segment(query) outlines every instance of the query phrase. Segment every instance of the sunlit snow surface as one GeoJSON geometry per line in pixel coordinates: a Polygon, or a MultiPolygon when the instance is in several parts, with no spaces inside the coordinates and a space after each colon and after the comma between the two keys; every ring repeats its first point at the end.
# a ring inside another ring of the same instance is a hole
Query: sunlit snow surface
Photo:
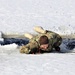
{"type": "MultiPolygon", "coordinates": [[[[75,33],[75,0],[0,0],[0,32],[7,33],[18,33],[23,34],[26,32],[35,33],[35,30],[34,32],[33,27],[39,25],[37,26],[41,26],[45,29],[49,29],[48,30],[54,31],[60,34],[68,34],[75,33]]],[[[30,54],[29,55],[25,54],[21,54],[19,51],[20,46],[28,43],[28,40],[16,39],[9,39],[7,40],[2,38],[0,33],[0,75],[75,75],[75,43],[75,39],[69,40],[71,39],[63,39],[63,42],[60,47],[61,47],[61,53],[54,52],[50,53],[38,54],[34,55],[30,54]]]]}

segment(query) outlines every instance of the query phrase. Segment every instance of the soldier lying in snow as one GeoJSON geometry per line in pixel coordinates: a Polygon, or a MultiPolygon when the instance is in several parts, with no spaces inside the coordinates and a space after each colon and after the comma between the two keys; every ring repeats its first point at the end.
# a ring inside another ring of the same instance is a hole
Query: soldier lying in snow
{"type": "Polygon", "coordinates": [[[42,53],[46,52],[50,52],[54,49],[59,52],[60,51],[60,47],[59,47],[62,42],[62,39],[60,35],[56,33],[51,31],[45,30],[41,27],[39,26],[37,26],[33,29],[39,33],[38,35],[33,36],[30,34],[26,33],[25,36],[26,37],[30,39],[29,43],[26,45],[21,47],[20,52],[22,53],[31,54],[42,53]]]}

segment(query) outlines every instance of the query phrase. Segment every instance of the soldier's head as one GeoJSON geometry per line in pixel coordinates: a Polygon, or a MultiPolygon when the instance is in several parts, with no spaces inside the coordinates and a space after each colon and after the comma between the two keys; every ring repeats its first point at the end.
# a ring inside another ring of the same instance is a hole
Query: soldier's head
{"type": "Polygon", "coordinates": [[[49,40],[47,36],[44,35],[40,37],[39,41],[40,45],[40,49],[45,50],[48,48],[49,44],[49,40]]]}

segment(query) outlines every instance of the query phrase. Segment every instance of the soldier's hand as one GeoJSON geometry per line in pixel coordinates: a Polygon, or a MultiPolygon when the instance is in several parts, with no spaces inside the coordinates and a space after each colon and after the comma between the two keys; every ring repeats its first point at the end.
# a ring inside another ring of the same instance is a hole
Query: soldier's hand
{"type": "Polygon", "coordinates": [[[20,53],[24,53],[29,54],[30,50],[25,46],[22,46],[20,49],[20,53]]]}

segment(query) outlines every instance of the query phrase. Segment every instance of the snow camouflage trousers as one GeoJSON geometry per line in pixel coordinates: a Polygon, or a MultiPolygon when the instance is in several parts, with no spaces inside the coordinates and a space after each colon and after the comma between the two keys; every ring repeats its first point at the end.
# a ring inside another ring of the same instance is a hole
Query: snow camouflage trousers
{"type": "Polygon", "coordinates": [[[23,53],[29,54],[33,52],[33,51],[38,52],[40,44],[39,43],[39,38],[44,35],[48,37],[49,41],[49,46],[46,51],[49,52],[51,52],[54,47],[60,46],[61,42],[62,44],[62,39],[60,35],[54,32],[50,31],[46,31],[46,33],[36,35],[31,39],[30,40],[30,41],[27,45],[23,46],[20,48],[20,52],[23,53]]]}

